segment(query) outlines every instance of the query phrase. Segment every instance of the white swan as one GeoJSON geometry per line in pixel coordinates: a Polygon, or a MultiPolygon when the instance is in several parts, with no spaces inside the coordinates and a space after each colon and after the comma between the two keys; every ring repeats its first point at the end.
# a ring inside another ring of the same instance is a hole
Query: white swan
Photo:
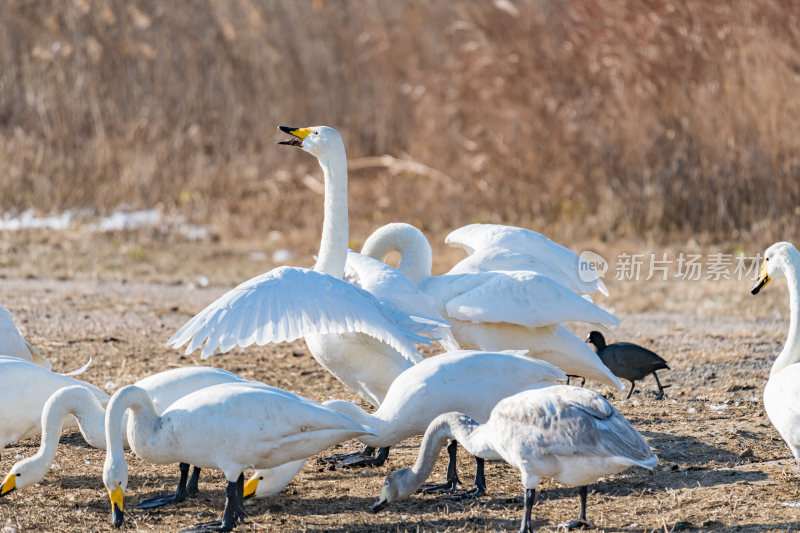
{"type": "Polygon", "coordinates": [[[221,469],[228,481],[226,505],[221,522],[203,525],[198,530],[229,531],[244,518],[243,502],[244,470],[250,467],[269,468],[306,458],[334,444],[372,431],[339,412],[287,391],[252,382],[222,384],[200,390],[179,399],[159,415],[147,391],[135,386],[127,386],[116,392],[109,402],[105,419],[107,453],[103,471],[104,484],[109,492],[112,508],[112,521],[116,527],[123,522],[123,501],[128,479],[128,471],[121,438],[122,414],[131,408],[128,436],[132,451],[143,460],[154,464],[187,463],[200,467],[221,469]]]}
{"type": "MultiPolygon", "coordinates": [[[[0,356],[0,375],[3,379],[3,385],[0,389],[0,404],[2,411],[0,418],[0,450],[10,443],[38,435],[42,432],[41,419],[43,407],[52,394],[59,389],[73,385],[78,385],[88,388],[101,403],[108,402],[108,395],[97,387],[74,378],[53,372],[43,367],[16,357],[0,356]]],[[[69,417],[66,422],[66,427],[75,427],[75,417],[69,417]]]]}
{"type": "Polygon", "coordinates": [[[755,295],[772,279],[785,275],[787,281],[790,300],[790,321],[788,335],[785,345],[773,364],[764,392],[764,406],[770,420],[788,445],[800,467],[800,318],[797,313],[800,302],[800,285],[797,280],[800,269],[800,252],[789,242],[779,242],[771,246],[766,250],[760,273],[759,279],[751,291],[755,295]]]}
{"type": "Polygon", "coordinates": [[[344,275],[345,280],[358,286],[374,295],[401,325],[411,328],[414,324],[404,324],[410,315],[414,322],[419,322],[421,317],[429,317],[438,321],[431,324],[434,329],[430,333],[448,351],[459,350],[460,346],[450,331],[451,326],[444,318],[439,310],[437,302],[398,270],[379,260],[350,250],[348,252],[344,275]]]}
{"type": "Polygon", "coordinates": [[[52,369],[51,363],[44,357],[24,338],[13,320],[13,314],[6,309],[0,306],[0,355],[15,357],[34,363],[49,370],[52,369]]]}
{"type": "MultiPolygon", "coordinates": [[[[584,376],[623,389],[621,383],[586,344],[559,323],[571,321],[617,325],[618,319],[551,278],[516,264],[522,270],[502,271],[467,270],[464,266],[459,273],[431,276],[432,252],[429,243],[420,230],[408,224],[394,223],[379,228],[364,243],[361,254],[382,260],[391,252],[399,252],[402,256],[397,268],[438,303],[442,315],[453,325],[452,334],[463,348],[487,350],[527,349],[531,356],[553,363],[570,375],[584,376]]],[[[575,254],[541,236],[554,246],[575,254]]]]}
{"type": "MultiPolygon", "coordinates": [[[[400,374],[390,388],[384,401],[374,414],[369,414],[355,404],[342,400],[329,401],[324,404],[343,412],[358,422],[377,429],[378,435],[363,435],[358,439],[369,446],[383,448],[393,445],[412,436],[422,434],[432,419],[439,414],[455,410],[464,411],[477,420],[485,421],[493,408],[500,400],[530,386],[566,379],[566,374],[551,364],[526,357],[524,351],[492,353],[466,350],[445,353],[429,358],[400,374]]],[[[448,449],[450,456],[447,483],[437,489],[452,491],[458,481],[455,468],[455,445],[448,449]]],[[[481,495],[485,489],[482,460],[479,459],[476,486],[470,495],[481,495]]]]}
{"type": "MultiPolygon", "coordinates": [[[[24,489],[43,479],[53,462],[61,433],[63,422],[70,414],[77,419],[78,426],[87,443],[98,449],[106,449],[106,443],[104,427],[105,409],[89,388],[83,385],[75,385],[60,389],[53,393],[43,406],[41,417],[42,436],[39,449],[36,454],[15,463],[0,488],[0,497],[16,489],[24,489]]],[[[136,382],[136,386],[146,391],[151,398],[158,414],[162,412],[177,399],[190,393],[216,384],[248,381],[227,370],[209,367],[185,367],[164,371],[144,378],[136,382]]],[[[195,468],[187,487],[189,464],[182,464],[179,486],[175,494],[155,498],[143,503],[147,509],[173,502],[180,502],[187,496],[193,496],[197,491],[199,469],[195,468]]],[[[124,447],[128,446],[126,413],[122,423],[122,436],[124,447]]]]}
{"type": "MultiPolygon", "coordinates": [[[[187,352],[193,351],[205,343],[202,354],[206,358],[218,348],[224,352],[237,345],[245,347],[255,343],[259,345],[304,337],[313,356],[321,365],[344,384],[374,405],[379,405],[395,376],[422,359],[411,342],[427,340],[401,326],[370,293],[342,280],[347,255],[348,233],[346,153],[338,131],[328,127],[292,128],[281,126],[281,130],[293,136],[293,140],[281,143],[297,146],[316,157],[323,171],[325,184],[324,220],[318,259],[313,270],[294,267],[280,267],[246,282],[222,296],[184,325],[168,342],[176,348],[188,343],[187,352]]],[[[416,333],[428,332],[438,326],[429,321],[415,321],[410,318],[403,323],[418,328],[416,333]]]]}
{"type": "Polygon", "coordinates": [[[600,395],[587,389],[565,385],[559,385],[540,389],[526,390],[499,402],[484,425],[464,414],[456,412],[443,414],[432,421],[425,434],[416,463],[412,468],[401,469],[390,473],[372,510],[376,512],[388,504],[409,496],[431,473],[439,452],[447,439],[455,439],[474,455],[487,459],[502,459],[520,470],[525,493],[525,509],[520,532],[531,532],[530,514],[540,477],[547,476],[566,484],[580,486],[581,509],[579,519],[564,525],[571,528],[590,523],[586,519],[587,485],[602,476],[613,474],[635,464],[652,470],[658,461],[644,439],[616,409],[600,395]]]}
{"type": "Polygon", "coordinates": [[[519,270],[529,270],[538,271],[542,268],[549,268],[561,273],[557,277],[549,276],[573,290],[589,294],[598,290],[608,297],[608,291],[604,283],[597,275],[593,266],[574,252],[538,233],[524,228],[494,224],[471,224],[452,231],[445,239],[446,244],[463,249],[470,255],[452,268],[451,273],[476,271],[519,270]]]}

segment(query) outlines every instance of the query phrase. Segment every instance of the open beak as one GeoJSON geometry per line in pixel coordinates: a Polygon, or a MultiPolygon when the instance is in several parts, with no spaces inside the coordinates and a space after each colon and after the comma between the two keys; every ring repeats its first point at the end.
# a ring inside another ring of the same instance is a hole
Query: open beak
{"type": "Polygon", "coordinates": [[[243,493],[243,498],[248,499],[254,496],[258,485],[259,480],[258,476],[250,479],[244,484],[243,493]]]}
{"type": "Polygon", "coordinates": [[[754,295],[758,294],[762,288],[768,284],[771,279],[767,273],[767,260],[765,259],[762,263],[760,271],[760,275],[758,280],[751,290],[751,294],[754,295]]]}
{"type": "Polygon", "coordinates": [[[120,486],[109,492],[109,494],[112,506],[112,523],[114,527],[120,527],[124,520],[123,504],[124,494],[120,486]]]}
{"type": "Polygon", "coordinates": [[[281,131],[296,138],[288,140],[283,141],[279,141],[278,144],[288,145],[293,146],[302,147],[302,141],[313,131],[308,128],[300,128],[285,126],[279,126],[280,131],[281,131]]]}
{"type": "Polygon", "coordinates": [[[16,489],[15,484],[16,474],[8,474],[0,487],[0,497],[4,496],[9,493],[16,489]]]}

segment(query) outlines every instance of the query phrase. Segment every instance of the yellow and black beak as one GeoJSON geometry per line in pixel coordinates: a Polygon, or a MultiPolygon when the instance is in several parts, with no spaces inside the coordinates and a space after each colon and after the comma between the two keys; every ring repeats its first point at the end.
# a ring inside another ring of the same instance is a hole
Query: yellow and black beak
{"type": "Polygon", "coordinates": [[[371,507],[371,511],[376,514],[390,504],[387,495],[386,486],[384,485],[381,490],[379,498],[371,507]]]}
{"type": "Polygon", "coordinates": [[[16,474],[8,474],[0,487],[0,497],[4,496],[16,489],[15,482],[16,478],[16,474]]]}
{"type": "Polygon", "coordinates": [[[751,294],[754,295],[758,294],[761,289],[768,284],[771,279],[767,272],[767,259],[764,259],[761,266],[759,278],[758,280],[751,290],[751,294]]]}
{"type": "Polygon", "coordinates": [[[124,494],[122,488],[118,486],[117,488],[109,492],[109,494],[112,506],[112,523],[114,527],[120,527],[124,520],[123,504],[124,494]]]}
{"type": "Polygon", "coordinates": [[[243,498],[248,499],[254,496],[258,485],[259,480],[258,476],[254,478],[250,479],[244,484],[243,493],[243,498]]]}
{"type": "Polygon", "coordinates": [[[293,146],[302,147],[302,141],[313,131],[309,128],[300,128],[285,126],[279,126],[279,129],[283,132],[292,136],[296,138],[288,140],[278,142],[278,144],[288,145],[293,146]]]}

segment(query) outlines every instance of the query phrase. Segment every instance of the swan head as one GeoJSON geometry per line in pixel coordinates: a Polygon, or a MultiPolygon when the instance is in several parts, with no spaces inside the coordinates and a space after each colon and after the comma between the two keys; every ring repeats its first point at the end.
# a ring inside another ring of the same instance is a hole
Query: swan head
{"type": "Polygon", "coordinates": [[[45,477],[48,467],[45,461],[39,460],[38,454],[15,463],[11,470],[5,478],[0,488],[0,498],[15,490],[29,487],[45,477]]]}
{"type": "Polygon", "coordinates": [[[785,274],[785,270],[791,263],[791,256],[797,253],[796,249],[791,243],[785,242],[779,242],[770,246],[766,251],[761,266],[759,277],[751,292],[754,296],[756,294],[773,279],[777,278],[785,274]]]}
{"type": "Polygon", "coordinates": [[[387,477],[384,484],[381,489],[379,499],[372,505],[371,509],[375,514],[390,504],[394,502],[408,497],[416,490],[417,486],[414,481],[414,474],[410,468],[402,468],[390,473],[387,477]]]}
{"type": "Polygon", "coordinates": [[[112,523],[114,527],[118,527],[122,525],[124,518],[123,506],[124,494],[128,481],[128,473],[127,464],[123,461],[115,462],[109,461],[110,454],[107,455],[103,473],[103,479],[105,486],[108,490],[112,508],[111,513],[112,523]]]}
{"type": "Polygon", "coordinates": [[[323,159],[332,154],[337,154],[344,153],[344,143],[338,131],[332,128],[325,126],[316,126],[301,128],[285,126],[278,126],[282,132],[292,135],[293,139],[282,141],[278,143],[292,146],[296,146],[316,157],[319,159],[323,159]]]}

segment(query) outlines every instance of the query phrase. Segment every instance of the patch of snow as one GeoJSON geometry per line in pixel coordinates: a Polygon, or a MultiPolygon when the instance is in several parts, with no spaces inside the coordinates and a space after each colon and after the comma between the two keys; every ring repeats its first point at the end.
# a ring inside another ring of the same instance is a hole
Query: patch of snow
{"type": "Polygon", "coordinates": [[[118,231],[134,229],[142,227],[154,227],[160,224],[163,218],[163,214],[157,209],[146,210],[130,212],[120,211],[116,212],[110,216],[102,218],[94,227],[97,231],[104,232],[118,231]]]}
{"type": "Polygon", "coordinates": [[[291,251],[284,249],[278,249],[273,253],[272,258],[272,262],[279,264],[285,264],[293,258],[293,255],[291,251]]]}
{"type": "Polygon", "coordinates": [[[40,229],[65,230],[70,226],[76,213],[73,209],[60,214],[53,214],[42,217],[37,217],[33,209],[29,209],[15,217],[6,212],[0,222],[0,230],[5,231],[15,231],[27,229],[40,229]]]}

